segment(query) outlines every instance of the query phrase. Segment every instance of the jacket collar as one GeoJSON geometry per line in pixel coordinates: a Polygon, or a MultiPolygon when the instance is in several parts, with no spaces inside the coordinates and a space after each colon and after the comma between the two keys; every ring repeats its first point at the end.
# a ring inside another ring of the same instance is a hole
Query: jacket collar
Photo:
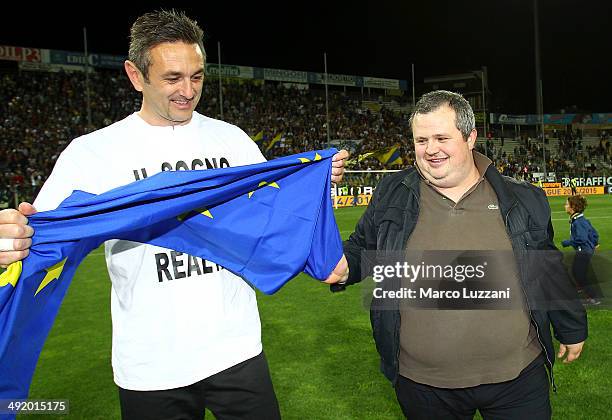
{"type": "Polygon", "coordinates": [[[505,181],[503,176],[498,172],[494,165],[490,165],[485,172],[485,177],[490,184],[497,195],[501,212],[505,215],[519,202],[514,192],[508,187],[507,182],[519,182],[512,179],[505,181]]]}
{"type": "Polygon", "coordinates": [[[408,168],[406,172],[407,172],[402,181],[402,183],[408,187],[410,189],[414,189],[418,190],[418,186],[420,182],[421,178],[416,167],[412,167],[408,168]]]}
{"type": "Polygon", "coordinates": [[[406,174],[402,180],[401,184],[405,185],[408,189],[408,190],[412,192],[416,198],[417,202],[419,201],[420,197],[420,185],[421,177],[418,172],[418,171],[415,167],[411,167],[407,169],[406,174]]]}
{"type": "Polygon", "coordinates": [[[574,222],[576,219],[584,217],[584,214],[579,212],[575,212],[570,218],[570,223],[574,222]]]}

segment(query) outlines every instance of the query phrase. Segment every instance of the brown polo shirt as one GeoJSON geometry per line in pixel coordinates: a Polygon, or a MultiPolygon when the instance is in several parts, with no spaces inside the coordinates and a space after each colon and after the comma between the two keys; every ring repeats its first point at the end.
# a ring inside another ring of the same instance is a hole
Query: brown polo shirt
{"type": "Polygon", "coordinates": [[[529,319],[519,282],[519,277],[511,246],[499,208],[498,198],[483,174],[492,162],[482,154],[474,152],[475,163],[481,176],[478,182],[456,203],[443,195],[422,179],[420,189],[420,206],[418,222],[406,246],[410,256],[412,251],[443,250],[478,250],[495,251],[495,266],[506,274],[499,277],[504,289],[508,287],[512,290],[513,298],[519,302],[515,309],[434,310],[403,307],[401,311],[400,346],[400,374],[416,382],[443,388],[463,388],[489,383],[498,383],[516,378],[523,369],[541,353],[535,330],[529,319]]]}

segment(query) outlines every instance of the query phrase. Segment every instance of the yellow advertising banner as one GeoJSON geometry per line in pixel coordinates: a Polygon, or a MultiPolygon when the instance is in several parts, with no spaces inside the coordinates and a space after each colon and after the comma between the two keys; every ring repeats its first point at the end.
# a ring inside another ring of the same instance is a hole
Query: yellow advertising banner
{"type": "MultiPolygon", "coordinates": [[[[592,187],[576,187],[577,194],[582,195],[601,195],[605,194],[605,188],[602,186],[596,186],[592,187]]],[[[571,188],[567,187],[555,188],[548,188],[543,188],[547,196],[571,196],[571,188]]]]}
{"type": "Polygon", "coordinates": [[[352,195],[338,196],[332,197],[333,206],[338,208],[343,207],[364,206],[368,205],[372,197],[371,193],[366,195],[359,195],[356,197],[352,195]],[[357,198],[357,202],[355,205],[355,198],[357,198]]]}

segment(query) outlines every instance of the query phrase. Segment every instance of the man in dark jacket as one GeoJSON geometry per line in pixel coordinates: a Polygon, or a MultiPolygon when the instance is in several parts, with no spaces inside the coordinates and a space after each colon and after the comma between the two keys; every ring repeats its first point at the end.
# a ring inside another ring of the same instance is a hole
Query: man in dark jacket
{"type": "Polygon", "coordinates": [[[550,324],[554,329],[555,337],[561,342],[558,357],[567,356],[564,362],[571,362],[579,357],[587,334],[586,314],[575,295],[567,292],[567,285],[572,286],[562,264],[561,253],[554,247],[549,205],[543,191],[525,183],[501,176],[489,159],[473,150],[477,136],[473,111],[462,95],[445,91],[436,91],[424,95],[417,104],[410,120],[414,139],[416,166],[384,178],[377,187],[372,200],[344,247],[345,255],[328,280],[336,292],[373,274],[363,261],[371,259],[366,251],[404,254],[407,262],[416,262],[410,252],[446,252],[487,250],[510,258],[498,257],[499,278],[504,289],[511,291],[519,307],[512,310],[487,310],[462,307],[458,310],[426,310],[399,304],[399,299],[388,299],[399,295],[374,293],[371,310],[371,319],[376,345],[381,357],[381,370],[393,384],[403,412],[409,419],[469,419],[479,410],[484,418],[549,419],[551,415],[547,369],[554,389],[552,370],[554,358],[550,324]],[[551,288],[561,290],[550,298],[551,288]]]}

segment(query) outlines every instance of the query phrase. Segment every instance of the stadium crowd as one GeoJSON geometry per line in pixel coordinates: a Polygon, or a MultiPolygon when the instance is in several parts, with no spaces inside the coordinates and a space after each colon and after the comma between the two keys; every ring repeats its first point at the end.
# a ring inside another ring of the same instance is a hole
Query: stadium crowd
{"type": "MultiPolygon", "coordinates": [[[[91,126],[88,122],[85,75],[81,72],[34,72],[3,68],[0,77],[0,203],[13,206],[15,200],[31,200],[50,172],[59,154],[70,140],[118,120],[140,108],[140,100],[129,84],[123,70],[98,70],[90,74],[89,98],[91,113],[91,126]]],[[[240,81],[223,84],[223,119],[241,127],[253,138],[261,137],[258,144],[268,159],[307,150],[325,148],[328,144],[324,90],[318,88],[302,89],[295,85],[270,82],[240,81]]],[[[330,137],[335,145],[348,148],[355,159],[351,170],[399,169],[414,162],[414,153],[409,136],[408,115],[385,108],[375,111],[362,105],[363,93],[331,89],[329,95],[330,137]],[[402,164],[383,165],[374,155],[360,160],[355,158],[366,153],[388,149],[398,144],[402,164]]],[[[494,160],[500,171],[506,175],[527,179],[530,173],[540,172],[543,159],[542,140],[525,134],[517,138],[518,144],[511,150],[504,146],[504,139],[497,134],[478,144],[478,149],[494,160]]],[[[582,146],[582,132],[553,132],[558,140],[558,149],[546,156],[548,170],[563,174],[571,173],[573,164],[582,167],[597,156],[609,164],[612,152],[608,133],[603,132],[598,146],[582,146]]],[[[217,79],[205,83],[198,112],[221,119],[217,79]]]]}

